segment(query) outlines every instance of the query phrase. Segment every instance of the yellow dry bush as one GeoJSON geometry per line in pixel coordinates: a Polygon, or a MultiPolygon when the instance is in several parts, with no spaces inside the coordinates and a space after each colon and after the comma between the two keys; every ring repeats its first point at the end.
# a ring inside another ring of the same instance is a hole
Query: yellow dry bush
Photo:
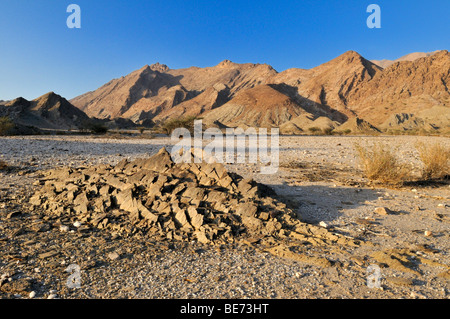
{"type": "Polygon", "coordinates": [[[362,165],[365,176],[372,181],[380,182],[380,183],[397,185],[405,182],[408,176],[408,170],[398,159],[394,151],[388,145],[377,144],[364,147],[358,144],[355,147],[362,165]]]}
{"type": "Polygon", "coordinates": [[[442,179],[450,175],[450,149],[445,147],[439,143],[431,144],[428,145],[423,143],[419,143],[416,147],[419,153],[420,158],[423,164],[422,177],[424,180],[435,179],[442,179]]]}

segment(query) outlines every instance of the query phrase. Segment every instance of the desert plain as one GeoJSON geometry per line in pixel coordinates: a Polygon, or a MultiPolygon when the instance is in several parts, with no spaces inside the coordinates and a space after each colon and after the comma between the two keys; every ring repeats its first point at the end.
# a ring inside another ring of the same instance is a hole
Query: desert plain
{"type": "Polygon", "coordinates": [[[246,233],[233,235],[230,240],[201,240],[172,236],[164,238],[149,231],[125,232],[93,224],[89,219],[81,220],[78,214],[58,215],[50,214],[46,205],[33,205],[30,201],[35,193],[44,188],[46,171],[67,167],[77,169],[105,165],[113,167],[124,160],[131,161],[156,155],[164,146],[169,151],[173,144],[169,137],[144,137],[136,133],[135,136],[20,136],[0,138],[0,159],[5,164],[0,171],[0,298],[275,298],[294,299],[305,298],[448,299],[450,294],[450,182],[412,182],[397,186],[377,185],[365,178],[355,148],[356,144],[368,145],[378,143],[390,145],[413,176],[419,176],[422,167],[416,147],[418,141],[427,144],[438,143],[448,148],[450,144],[448,136],[280,136],[279,168],[276,174],[262,175],[258,164],[225,164],[226,170],[274,189],[272,196],[291,212],[291,220],[307,230],[303,233],[281,228],[273,235],[246,233]],[[375,275],[367,270],[377,266],[380,271],[375,288],[367,281],[375,275]],[[79,267],[77,274],[67,271],[70,264],[79,267]],[[74,288],[68,282],[77,275],[78,287],[74,288]]]}

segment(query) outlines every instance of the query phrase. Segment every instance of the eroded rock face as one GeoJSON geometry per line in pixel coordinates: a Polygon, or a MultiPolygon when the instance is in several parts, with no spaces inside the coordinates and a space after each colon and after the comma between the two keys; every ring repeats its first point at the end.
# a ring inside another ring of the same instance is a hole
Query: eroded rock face
{"type": "Polygon", "coordinates": [[[75,169],[69,168],[50,170],[41,182],[42,186],[29,201],[31,205],[45,209],[46,213],[63,217],[69,216],[73,219],[96,228],[109,229],[122,235],[129,235],[141,231],[153,236],[177,240],[197,240],[203,243],[213,243],[217,244],[233,242],[239,238],[255,238],[287,236],[304,240],[317,236],[325,240],[337,241],[339,238],[315,231],[315,226],[305,224],[296,219],[294,212],[276,199],[273,190],[266,186],[232,173],[228,173],[222,164],[214,163],[185,163],[175,164],[166,149],[162,148],[156,155],[146,159],[138,159],[133,161],[123,160],[115,166],[101,165],[93,167],[75,169]]]}

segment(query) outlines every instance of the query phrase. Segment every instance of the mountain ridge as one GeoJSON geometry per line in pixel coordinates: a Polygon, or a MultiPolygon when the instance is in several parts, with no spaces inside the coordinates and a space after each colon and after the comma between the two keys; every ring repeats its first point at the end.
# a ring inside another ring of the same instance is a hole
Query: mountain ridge
{"type": "MultiPolygon", "coordinates": [[[[448,71],[450,67],[448,51],[442,50],[435,53],[409,61],[398,61],[384,68],[366,59],[355,51],[348,51],[329,61],[310,69],[293,68],[278,72],[269,64],[249,63],[235,63],[229,60],[224,60],[214,66],[201,68],[196,66],[180,69],[171,69],[167,65],[158,63],[147,65],[118,79],[114,79],[97,89],[74,98],[70,102],[92,117],[111,119],[122,117],[130,119],[139,124],[147,120],[158,122],[174,117],[191,116],[205,117],[212,122],[226,119],[224,126],[233,123],[234,119],[226,115],[224,109],[220,110],[225,105],[231,115],[239,113],[229,105],[253,111],[258,104],[254,98],[245,103],[239,100],[239,106],[234,99],[239,96],[250,96],[256,87],[270,101],[269,87],[285,97],[278,100],[290,99],[304,112],[311,114],[312,118],[326,117],[341,124],[353,118],[358,117],[376,126],[382,125],[392,115],[399,113],[413,113],[436,106],[448,106],[449,101],[448,82],[448,71]],[[213,119],[215,113],[219,118],[213,119]]],[[[266,108],[267,114],[260,114],[259,117],[266,120],[251,121],[247,122],[264,126],[281,125],[290,121],[298,114],[284,109],[281,122],[271,117],[282,109],[277,101],[266,108]]]]}

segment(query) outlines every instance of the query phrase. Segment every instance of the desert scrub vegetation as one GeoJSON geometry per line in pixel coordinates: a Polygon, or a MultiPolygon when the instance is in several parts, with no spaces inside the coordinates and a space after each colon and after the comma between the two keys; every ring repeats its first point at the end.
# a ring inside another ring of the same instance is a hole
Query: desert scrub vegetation
{"type": "Polygon", "coordinates": [[[436,179],[436,180],[448,178],[450,174],[450,149],[445,147],[439,143],[429,144],[419,143],[415,146],[419,153],[419,156],[423,164],[422,175],[422,179],[427,180],[436,179]]]}
{"type": "Polygon", "coordinates": [[[189,116],[191,117],[179,118],[169,119],[163,122],[159,125],[159,130],[166,134],[170,135],[175,129],[180,128],[184,128],[188,129],[191,133],[193,133],[194,127],[194,122],[197,118],[193,116],[189,116]]]}
{"type": "Polygon", "coordinates": [[[321,129],[317,127],[311,127],[307,129],[309,130],[309,131],[314,134],[319,134],[317,133],[321,132],[321,129]]]}
{"type": "Polygon", "coordinates": [[[0,171],[3,170],[5,170],[8,166],[6,162],[2,160],[0,160],[0,171]]]}
{"type": "Polygon", "coordinates": [[[81,126],[80,129],[85,132],[89,132],[93,134],[102,135],[108,133],[109,129],[107,126],[102,123],[98,122],[94,120],[87,120],[89,121],[85,121],[81,126]]]}
{"type": "Polygon", "coordinates": [[[6,117],[0,117],[0,136],[8,135],[9,132],[14,128],[14,124],[11,120],[10,118],[5,116],[6,117]]]}
{"type": "Polygon", "coordinates": [[[403,184],[408,178],[408,170],[403,163],[401,163],[396,155],[396,151],[390,147],[379,143],[369,146],[364,147],[358,144],[354,145],[362,166],[365,177],[372,181],[382,183],[384,184],[399,185],[403,184]]]}

